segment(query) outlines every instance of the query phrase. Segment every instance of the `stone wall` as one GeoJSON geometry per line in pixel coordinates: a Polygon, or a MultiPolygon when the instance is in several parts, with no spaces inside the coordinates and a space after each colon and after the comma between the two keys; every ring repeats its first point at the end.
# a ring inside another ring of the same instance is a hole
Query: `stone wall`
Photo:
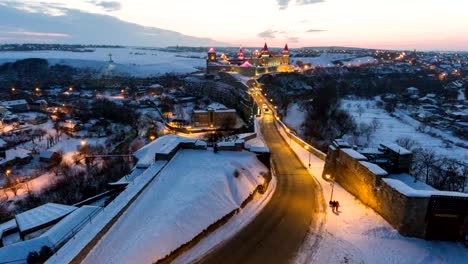
{"type": "Polygon", "coordinates": [[[403,235],[424,238],[427,224],[425,220],[429,201],[429,197],[408,197],[402,194],[390,186],[381,179],[387,175],[377,174],[366,166],[365,158],[358,158],[358,153],[354,151],[356,155],[352,155],[352,150],[346,152],[339,148],[334,146],[330,146],[323,175],[331,174],[339,184],[365,204],[372,208],[378,213],[403,235]]]}

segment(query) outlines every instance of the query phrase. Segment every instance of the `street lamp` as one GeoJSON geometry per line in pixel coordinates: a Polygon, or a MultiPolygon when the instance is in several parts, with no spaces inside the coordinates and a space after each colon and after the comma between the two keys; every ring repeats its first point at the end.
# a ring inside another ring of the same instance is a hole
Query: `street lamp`
{"type": "Polygon", "coordinates": [[[83,147],[87,145],[87,143],[85,139],[82,139],[80,143],[82,145],[80,146],[84,146],[83,147]]]}
{"type": "Polygon", "coordinates": [[[330,198],[329,203],[331,203],[333,198],[334,186],[334,179],[330,174],[326,174],[325,177],[327,180],[331,182],[332,189],[330,198]]]}
{"type": "Polygon", "coordinates": [[[11,171],[12,170],[8,169],[5,171],[6,177],[6,185],[9,186],[10,184],[10,177],[11,171]]]}
{"type": "Polygon", "coordinates": [[[154,141],[156,137],[153,135],[151,135],[150,138],[151,141],[154,141]]]}

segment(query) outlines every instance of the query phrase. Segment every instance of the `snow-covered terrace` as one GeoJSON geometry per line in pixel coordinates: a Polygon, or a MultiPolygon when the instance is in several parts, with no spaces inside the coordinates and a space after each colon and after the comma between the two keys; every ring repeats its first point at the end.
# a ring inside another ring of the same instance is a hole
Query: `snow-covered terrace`
{"type": "Polygon", "coordinates": [[[83,263],[153,263],[192,239],[208,227],[226,215],[239,208],[242,203],[264,179],[260,174],[268,169],[256,159],[255,154],[245,151],[241,152],[223,151],[216,153],[209,150],[195,150],[187,149],[179,151],[158,176],[89,254],[83,263]],[[239,172],[237,177],[235,171],[239,172]]]}

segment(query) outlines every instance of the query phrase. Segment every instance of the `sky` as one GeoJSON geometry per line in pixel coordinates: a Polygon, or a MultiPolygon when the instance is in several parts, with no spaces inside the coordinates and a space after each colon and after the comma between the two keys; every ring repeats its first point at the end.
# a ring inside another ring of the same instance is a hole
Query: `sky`
{"type": "MultiPolygon", "coordinates": [[[[64,15],[60,9],[54,9],[54,6],[113,16],[122,20],[145,26],[161,28],[175,31],[192,36],[208,38],[233,45],[254,46],[262,46],[264,39],[272,46],[282,47],[286,42],[292,47],[321,46],[346,46],[372,48],[434,50],[468,50],[468,1],[464,0],[257,0],[120,0],[113,1],[85,0],[28,0],[24,1],[0,0],[0,3],[19,3],[35,12],[39,10],[57,16],[64,15]]],[[[53,34],[61,34],[61,32],[49,32],[53,34]]]]}

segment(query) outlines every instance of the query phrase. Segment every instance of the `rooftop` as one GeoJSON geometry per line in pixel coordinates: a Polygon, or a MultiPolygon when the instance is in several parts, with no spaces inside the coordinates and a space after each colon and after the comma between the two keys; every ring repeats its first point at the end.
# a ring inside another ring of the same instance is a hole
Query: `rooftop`
{"type": "Polygon", "coordinates": [[[62,217],[63,217],[77,209],[77,207],[60,204],[52,203],[47,203],[47,204],[40,206],[17,215],[16,216],[16,221],[18,225],[19,230],[22,232],[39,227],[43,225],[54,221],[62,217]]]}

